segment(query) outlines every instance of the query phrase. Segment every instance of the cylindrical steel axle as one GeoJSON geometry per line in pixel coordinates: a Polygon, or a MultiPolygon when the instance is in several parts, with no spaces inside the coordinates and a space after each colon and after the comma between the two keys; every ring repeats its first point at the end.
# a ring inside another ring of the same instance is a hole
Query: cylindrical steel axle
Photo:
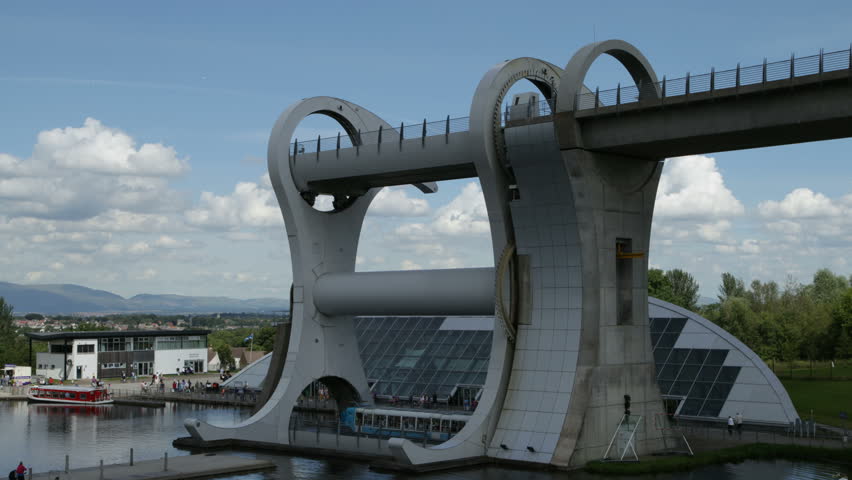
{"type": "Polygon", "coordinates": [[[495,268],[468,268],[462,269],[346,273],[327,273],[318,278],[314,287],[313,296],[315,305],[320,312],[327,315],[357,315],[361,316],[378,315],[493,315],[495,311],[495,268]]]}

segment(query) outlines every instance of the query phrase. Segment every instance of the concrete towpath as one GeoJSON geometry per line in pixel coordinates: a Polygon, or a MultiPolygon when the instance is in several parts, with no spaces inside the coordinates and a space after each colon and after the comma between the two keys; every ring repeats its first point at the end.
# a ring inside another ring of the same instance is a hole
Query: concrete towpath
{"type": "Polygon", "coordinates": [[[272,462],[227,455],[204,454],[200,455],[178,456],[168,458],[167,470],[163,459],[134,462],[133,467],[128,464],[104,465],[102,474],[99,466],[72,470],[67,474],[63,471],[37,472],[37,465],[33,475],[26,477],[35,480],[123,480],[129,479],[138,480],[180,480],[234,474],[239,474],[272,469],[276,468],[272,462]]]}

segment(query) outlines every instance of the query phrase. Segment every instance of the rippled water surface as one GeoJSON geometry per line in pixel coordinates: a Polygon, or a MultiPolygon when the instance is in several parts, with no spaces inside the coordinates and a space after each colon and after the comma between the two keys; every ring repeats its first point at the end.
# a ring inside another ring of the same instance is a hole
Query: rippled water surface
{"type": "MultiPolygon", "coordinates": [[[[3,466],[11,469],[21,460],[38,471],[63,469],[65,453],[70,455],[72,467],[95,466],[101,458],[105,464],[127,461],[131,447],[137,460],[161,458],[165,451],[171,456],[189,454],[171,446],[172,439],[187,435],[182,421],[189,416],[220,425],[234,424],[250,414],[245,409],[215,408],[185,404],[170,404],[164,409],[151,409],[119,406],[91,407],[32,405],[22,402],[0,402],[0,472],[3,466]]],[[[849,474],[848,468],[821,464],[777,461],[773,462],[747,462],[736,465],[713,466],[692,472],[648,477],[657,480],[683,479],[704,480],[753,480],[772,479],[807,480],[836,478],[837,473],[849,474]]],[[[328,459],[316,459],[245,452],[226,452],[227,453],[272,460],[278,467],[276,471],[222,478],[257,480],[286,479],[362,479],[377,480],[409,478],[405,476],[370,471],[366,464],[328,459]]],[[[507,480],[511,479],[550,480],[564,479],[593,480],[619,477],[601,477],[580,472],[540,472],[491,467],[481,467],[473,469],[424,475],[415,478],[426,480],[507,480]]]]}

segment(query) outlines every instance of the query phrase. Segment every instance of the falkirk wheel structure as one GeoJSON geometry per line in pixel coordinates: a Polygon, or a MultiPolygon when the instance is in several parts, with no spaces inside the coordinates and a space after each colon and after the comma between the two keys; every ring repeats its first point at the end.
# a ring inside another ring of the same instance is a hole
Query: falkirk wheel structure
{"type": "MultiPolygon", "coordinates": [[[[495,317],[490,363],[478,406],[462,430],[443,444],[426,447],[398,437],[377,444],[401,464],[419,465],[485,456],[568,467],[603,457],[623,420],[628,394],[632,419],[643,418],[630,431],[638,455],[664,448],[661,396],[657,385],[648,324],[647,263],[652,215],[664,157],[650,140],[634,153],[628,148],[590,148],[590,143],[629,143],[622,134],[608,136],[583,120],[578,99],[590,96],[583,84],[588,69],[600,55],[611,55],[631,74],[638,101],[654,102],[665,97],[665,82],[659,82],[649,62],[635,46],[617,39],[589,44],[577,51],[564,68],[536,58],[519,58],[497,64],[484,75],[474,93],[467,124],[393,126],[365,108],[337,97],[312,97],[297,102],[283,112],[273,128],[268,147],[268,170],[284,217],[292,259],[291,327],[279,337],[267,382],[266,403],[248,419],[233,427],[218,427],[190,418],[184,423],[195,441],[282,446],[298,444],[290,419],[302,390],[313,381],[322,380],[342,409],[353,401],[373,402],[359,353],[352,318],[363,315],[487,315],[495,317]],[[428,194],[436,181],[477,177],[481,183],[490,223],[494,268],[355,273],[356,250],[364,217],[373,198],[385,186],[413,184],[428,194]],[[504,114],[502,106],[511,86],[528,79],[549,110],[546,116],[528,115],[540,106],[528,103],[526,115],[504,114]],[[292,138],[301,120],[313,114],[325,114],[340,123],[344,136],[301,143],[292,138]],[[332,212],[313,208],[318,195],[334,196],[332,212]]],[[[730,135],[731,149],[762,141],[759,136],[730,135]]],[[[797,109],[797,141],[803,141],[808,109],[797,109]]],[[[801,89],[802,96],[828,95],[832,84],[822,77],[820,91],[801,89]]],[[[848,129],[834,130],[823,125],[813,136],[848,136],[848,129]]],[[[695,142],[671,142],[673,154],[686,154],[695,142]]],[[[737,69],[737,105],[749,108],[746,89],[740,89],[737,69]]],[[[722,91],[709,107],[720,111],[725,105],[722,91]]],[[[657,128],[650,134],[672,134],[673,128],[657,128]]],[[[764,120],[777,123],[784,116],[774,113],[764,120]]],[[[777,101],[791,101],[788,86],[777,101]]],[[[844,113],[848,115],[850,95],[845,93],[844,113]]],[[[755,101],[775,101],[770,92],[755,101]]],[[[689,116],[684,127],[695,133],[689,116]]],[[[764,121],[758,115],[748,115],[752,122],[764,121]]],[[[699,111],[695,123],[707,117],[699,111]]],[[[832,111],[824,106],[815,115],[832,111]]]]}
{"type": "Polygon", "coordinates": [[[598,56],[608,54],[620,61],[638,84],[655,85],[657,80],[651,65],[633,45],[615,40],[591,44],[578,51],[564,69],[536,58],[520,58],[498,64],[486,73],[474,93],[467,131],[426,136],[417,125],[409,137],[363,107],[338,98],[317,97],[300,100],[281,114],[272,131],[268,149],[269,172],[285,221],[293,264],[292,325],[280,379],[265,405],[249,419],[232,428],[217,427],[190,419],[185,424],[195,439],[207,441],[234,439],[290,445],[290,416],[300,394],[311,381],[321,379],[340,403],[355,399],[372,401],[361,362],[352,319],[358,315],[495,315],[495,326],[487,379],[475,413],[461,432],[442,445],[426,448],[404,439],[390,439],[389,450],[398,462],[416,464],[450,461],[486,455],[563,466],[579,464],[602,457],[625,411],[625,395],[630,395],[632,414],[649,419],[636,433],[635,447],[640,454],[662,448],[662,438],[652,419],[662,411],[662,401],[656,384],[647,315],[647,255],[620,255],[616,252],[647,252],[654,201],[662,166],[661,158],[638,159],[585,151],[582,133],[569,114],[556,122],[526,122],[516,127],[502,124],[502,105],[509,90],[517,81],[530,80],[557,112],[571,112],[587,71],[598,56]],[[373,197],[385,185],[415,184],[428,191],[432,181],[479,177],[490,222],[495,268],[355,273],[355,258],[363,219],[373,197]],[[298,124],[311,114],[326,114],[340,123],[353,146],[301,154],[291,143],[298,124]],[[334,195],[334,212],[321,212],[311,206],[317,194],[334,195]],[[548,439],[549,447],[528,448],[532,435],[548,439]],[[381,138],[370,143],[361,138],[364,132],[380,132],[381,138]]]}

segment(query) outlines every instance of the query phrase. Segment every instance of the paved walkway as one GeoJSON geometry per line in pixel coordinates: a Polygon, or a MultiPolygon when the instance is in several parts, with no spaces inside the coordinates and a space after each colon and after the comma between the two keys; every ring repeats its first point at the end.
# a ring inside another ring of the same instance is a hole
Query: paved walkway
{"type": "Polygon", "coordinates": [[[100,467],[71,470],[68,474],[61,471],[55,471],[43,473],[38,472],[38,466],[34,466],[35,474],[28,478],[35,480],[123,480],[127,479],[142,480],[180,480],[212,476],[218,476],[230,474],[240,474],[263,470],[274,469],[275,465],[271,461],[252,459],[234,456],[209,454],[203,455],[179,456],[168,459],[168,469],[164,471],[164,459],[137,462],[133,467],[127,464],[111,465],[104,465],[102,477],[100,467]]]}

